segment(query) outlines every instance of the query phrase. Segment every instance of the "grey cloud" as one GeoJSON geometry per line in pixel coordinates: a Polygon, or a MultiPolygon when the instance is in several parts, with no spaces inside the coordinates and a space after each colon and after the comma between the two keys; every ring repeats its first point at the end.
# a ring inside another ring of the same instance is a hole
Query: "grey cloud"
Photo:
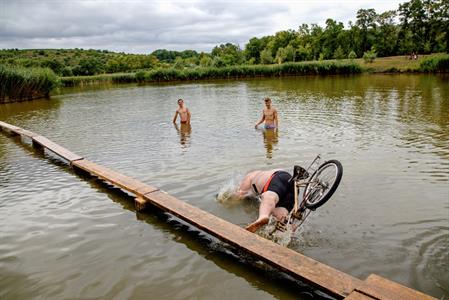
{"type": "MultiPolygon", "coordinates": [[[[316,23],[323,24],[329,16],[341,22],[350,15],[354,18],[359,6],[367,7],[363,3],[376,5],[376,1],[345,1],[338,3],[331,1],[257,1],[253,0],[229,1],[183,0],[173,1],[107,1],[103,0],[89,1],[79,0],[57,1],[53,0],[31,1],[16,1],[0,0],[0,48],[90,48],[116,50],[128,52],[147,53],[159,48],[178,50],[191,49],[202,51],[209,51],[218,44],[228,42],[239,43],[242,48],[251,37],[272,34],[280,30],[295,29],[302,23],[316,23]]],[[[376,11],[386,11],[377,4],[376,11]]]]}

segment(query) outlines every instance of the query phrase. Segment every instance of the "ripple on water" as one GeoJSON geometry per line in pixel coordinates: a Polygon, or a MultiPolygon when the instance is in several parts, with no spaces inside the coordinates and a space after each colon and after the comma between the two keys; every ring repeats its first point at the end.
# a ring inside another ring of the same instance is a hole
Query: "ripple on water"
{"type": "MultiPolygon", "coordinates": [[[[79,92],[53,97],[52,101],[37,101],[8,105],[9,109],[0,108],[0,119],[36,132],[95,162],[161,188],[183,200],[243,227],[257,215],[257,203],[222,201],[237,179],[249,170],[281,167],[290,170],[293,163],[308,164],[318,152],[326,159],[340,159],[346,172],[335,196],[308,219],[289,247],[351,274],[363,278],[374,272],[436,296],[449,295],[436,286],[447,286],[447,239],[443,234],[447,229],[449,158],[448,118],[447,85],[434,79],[422,81],[412,76],[379,77],[373,76],[267,79],[189,84],[134,86],[79,92]],[[280,126],[277,136],[252,129],[258,119],[266,96],[272,97],[280,117],[280,126]],[[178,97],[183,97],[193,114],[191,132],[178,131],[171,122],[178,97]]],[[[27,299],[37,295],[47,299],[76,298],[125,298],[146,299],[150,295],[162,298],[214,298],[217,294],[242,298],[298,298],[298,292],[290,292],[231,259],[227,260],[197,241],[199,236],[192,235],[180,225],[150,212],[136,215],[128,197],[93,180],[76,176],[53,155],[33,153],[28,145],[23,147],[15,140],[0,134],[0,297],[27,299]]]]}

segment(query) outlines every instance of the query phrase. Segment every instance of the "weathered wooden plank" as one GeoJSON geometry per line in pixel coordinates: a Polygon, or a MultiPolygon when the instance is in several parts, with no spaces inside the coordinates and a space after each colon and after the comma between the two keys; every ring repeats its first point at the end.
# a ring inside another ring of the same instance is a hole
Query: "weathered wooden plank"
{"type": "Polygon", "coordinates": [[[19,133],[15,132],[20,128],[10,124],[0,121],[0,125],[1,129],[10,133],[11,134],[16,135],[19,133]]]}
{"type": "Polygon", "coordinates": [[[378,300],[377,298],[373,298],[369,296],[356,291],[354,291],[347,297],[343,299],[348,300],[374,300],[372,299],[378,300]]]}
{"type": "Polygon", "coordinates": [[[90,173],[123,189],[142,197],[146,194],[153,192],[158,190],[158,188],[148,185],[137,180],[133,178],[123,175],[119,173],[96,164],[85,159],[80,160],[72,161],[72,165],[90,173]]]}
{"type": "Polygon", "coordinates": [[[15,132],[21,135],[32,139],[34,137],[40,136],[39,135],[33,132],[20,128],[18,128],[15,132]]]}
{"type": "Polygon", "coordinates": [[[362,293],[367,294],[375,298],[385,300],[435,300],[437,299],[430,296],[420,292],[416,290],[411,289],[398,283],[388,280],[375,274],[371,274],[364,282],[361,286],[359,286],[356,290],[362,293]]]}
{"type": "Polygon", "coordinates": [[[37,135],[39,136],[33,136],[32,138],[33,142],[34,142],[40,145],[53,152],[59,156],[71,162],[84,158],[68,150],[57,144],[42,136],[37,135]]]}
{"type": "Polygon", "coordinates": [[[10,132],[31,138],[37,136],[38,136],[38,134],[13,125],[0,121],[0,127],[10,132]]]}
{"type": "Polygon", "coordinates": [[[170,213],[204,231],[258,258],[292,276],[319,288],[336,297],[341,298],[348,296],[354,289],[363,282],[353,277],[305,256],[297,252],[272,242],[255,234],[248,232],[243,228],[219,218],[211,214],[201,210],[173,197],[162,191],[157,191],[145,195],[144,198],[154,205],[170,213]]]}

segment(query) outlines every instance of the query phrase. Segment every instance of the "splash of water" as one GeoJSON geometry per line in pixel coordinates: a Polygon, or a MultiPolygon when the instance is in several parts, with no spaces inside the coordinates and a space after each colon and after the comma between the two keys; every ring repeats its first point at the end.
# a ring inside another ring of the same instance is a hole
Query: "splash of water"
{"type": "Polygon", "coordinates": [[[239,185],[240,179],[241,176],[233,176],[232,178],[221,187],[218,193],[216,198],[218,202],[226,206],[231,207],[236,205],[241,202],[241,200],[236,194],[239,185]]]}
{"type": "Polygon", "coordinates": [[[265,238],[266,238],[282,246],[287,247],[290,243],[294,234],[294,233],[291,226],[287,226],[287,228],[285,231],[281,231],[277,229],[276,230],[276,225],[277,221],[274,217],[270,217],[269,223],[265,226],[260,229],[259,228],[258,234],[265,238]]]}

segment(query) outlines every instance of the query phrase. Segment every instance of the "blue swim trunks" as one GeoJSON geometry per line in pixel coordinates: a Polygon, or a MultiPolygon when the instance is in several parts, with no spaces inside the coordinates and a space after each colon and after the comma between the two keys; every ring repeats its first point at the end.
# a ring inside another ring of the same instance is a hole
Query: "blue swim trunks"
{"type": "Polygon", "coordinates": [[[273,124],[269,125],[271,124],[265,124],[264,127],[266,129],[274,129],[277,127],[273,124]]]}

